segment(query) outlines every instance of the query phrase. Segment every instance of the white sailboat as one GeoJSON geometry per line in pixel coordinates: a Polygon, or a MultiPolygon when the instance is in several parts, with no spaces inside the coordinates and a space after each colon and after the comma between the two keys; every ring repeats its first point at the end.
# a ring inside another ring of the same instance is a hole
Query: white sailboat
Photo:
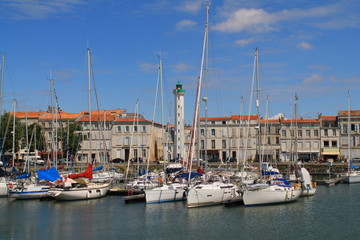
{"type": "MultiPolygon", "coordinates": [[[[2,54],[2,63],[1,67],[0,92],[0,127],[1,125],[2,107],[2,102],[3,98],[2,93],[2,89],[4,77],[4,64],[5,54],[2,54]]],[[[8,190],[7,179],[4,177],[0,177],[0,197],[4,197],[8,195],[8,190]]],[[[2,144],[3,139],[1,139],[1,148],[3,144],[3,142],[2,144]]],[[[6,164],[6,162],[2,165],[6,164]]],[[[0,160],[1,161],[2,157],[0,160]]],[[[0,167],[2,167],[1,165],[0,167]]]]}
{"type": "Polygon", "coordinates": [[[300,197],[302,191],[299,189],[295,189],[284,179],[274,179],[268,184],[257,184],[251,185],[247,187],[243,194],[243,201],[245,206],[261,205],[270,204],[290,202],[295,200],[300,197]]]}
{"type": "MultiPolygon", "coordinates": [[[[53,189],[50,192],[52,197],[58,200],[82,200],[98,198],[106,196],[107,192],[109,191],[109,187],[110,183],[96,183],[92,182],[88,183],[84,182],[81,183],[67,178],[61,186],[53,189]]],[[[91,79],[90,75],[91,61],[91,57],[90,50],[88,47],[87,51],[88,73],[88,90],[89,118],[89,134],[89,138],[90,156],[92,156],[92,150],[91,143],[92,145],[91,118],[91,79]]],[[[80,177],[88,178],[90,182],[93,177],[93,173],[92,164],[88,164],[88,168],[82,173],[78,174],[70,174],[69,177],[73,179],[80,177]]]]}
{"type": "MultiPolygon", "coordinates": [[[[230,200],[234,198],[238,195],[237,186],[231,183],[223,181],[219,178],[212,182],[203,183],[198,185],[192,186],[189,190],[187,194],[187,204],[188,208],[221,204],[230,200]]],[[[191,135],[189,155],[188,157],[187,166],[188,171],[191,172],[191,168],[193,156],[193,151],[195,143],[195,137],[198,118],[199,112],[200,96],[201,84],[203,76],[205,55],[208,43],[208,25],[209,9],[210,5],[208,1],[206,3],[206,20],[204,36],[202,56],[200,71],[198,79],[198,83],[196,97],[195,108],[193,122],[193,127],[191,135]]],[[[190,182],[190,178],[191,174],[189,174],[188,184],[190,182]]]]}
{"type": "MultiPolygon", "coordinates": [[[[145,195],[146,203],[156,203],[169,202],[185,200],[186,198],[185,187],[186,189],[187,185],[179,183],[170,183],[167,179],[167,175],[175,174],[177,172],[183,169],[182,164],[170,164],[166,167],[166,162],[164,158],[164,174],[163,179],[164,183],[162,186],[149,189],[149,188],[145,189],[145,195]]],[[[158,86],[160,87],[161,101],[162,123],[164,127],[163,91],[162,86],[162,60],[160,57],[159,61],[158,86]]],[[[166,153],[165,145],[164,148],[164,157],[166,153]]],[[[155,110],[154,114],[153,118],[155,118],[155,110]]],[[[156,100],[155,105],[156,107],[156,100]]],[[[157,90],[156,93],[157,96],[157,90]]]]}
{"type": "MultiPolygon", "coordinates": [[[[295,189],[284,179],[280,178],[276,178],[264,183],[255,184],[246,186],[243,195],[243,201],[245,206],[257,205],[270,204],[282,203],[296,200],[301,195],[302,191],[299,189],[295,189]]],[[[253,82],[256,80],[257,90],[257,96],[256,105],[258,113],[258,120],[260,116],[259,105],[259,98],[258,75],[258,48],[255,49],[254,71],[253,82]]],[[[259,159],[261,160],[259,147],[260,141],[258,137],[258,147],[259,159]]],[[[259,132],[260,134],[260,124],[259,127],[259,132]]]]}

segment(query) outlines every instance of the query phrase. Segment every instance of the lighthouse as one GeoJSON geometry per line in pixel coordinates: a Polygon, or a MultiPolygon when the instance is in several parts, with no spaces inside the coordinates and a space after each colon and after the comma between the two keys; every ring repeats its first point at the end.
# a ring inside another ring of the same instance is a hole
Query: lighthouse
{"type": "Polygon", "coordinates": [[[185,157],[185,149],[184,118],[184,99],[185,91],[186,90],[182,89],[182,85],[180,81],[176,84],[176,88],[173,91],[174,96],[175,100],[175,106],[174,115],[175,113],[174,122],[175,127],[174,136],[174,158],[180,159],[185,157]]]}

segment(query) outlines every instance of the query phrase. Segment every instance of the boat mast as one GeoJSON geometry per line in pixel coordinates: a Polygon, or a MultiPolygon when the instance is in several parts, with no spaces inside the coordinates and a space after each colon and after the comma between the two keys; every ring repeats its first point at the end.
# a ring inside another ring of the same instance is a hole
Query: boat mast
{"type": "MultiPolygon", "coordinates": [[[[94,162],[93,161],[92,156],[92,126],[91,107],[91,55],[89,47],[87,50],[87,54],[88,80],[88,102],[89,120],[89,147],[90,163],[94,162]]],[[[88,162],[89,164],[89,160],[88,158],[88,162]]]]}
{"type": "Polygon", "coordinates": [[[13,134],[12,132],[13,138],[12,155],[13,159],[12,162],[12,166],[16,166],[14,165],[15,163],[15,132],[16,128],[15,124],[16,116],[16,99],[13,99],[13,134]]]}
{"type": "Polygon", "coordinates": [[[348,141],[348,170],[350,173],[351,169],[351,165],[350,167],[351,161],[351,132],[351,127],[350,120],[351,110],[350,93],[350,89],[348,92],[348,114],[347,129],[348,137],[347,135],[348,141]]]}
{"type": "MultiPolygon", "coordinates": [[[[1,127],[2,110],[3,98],[3,91],[4,73],[5,55],[3,52],[2,57],[1,71],[0,80],[0,129],[1,127]]],[[[5,167],[6,165],[6,163],[5,158],[3,152],[3,146],[4,136],[1,136],[0,134],[0,147],[1,145],[0,155],[1,161],[2,159],[5,167]]]]}
{"type": "MultiPolygon", "coordinates": [[[[195,143],[195,137],[197,125],[199,111],[199,107],[201,91],[201,86],[203,75],[204,65],[205,51],[208,35],[208,23],[206,20],[204,35],[203,47],[202,54],[200,70],[197,87],[195,105],[193,121],[191,135],[189,150],[188,158],[186,164],[186,169],[189,173],[188,183],[190,182],[192,162],[193,156],[193,151],[195,143]]],[[[207,15],[208,15],[210,3],[207,0],[206,5],[206,11],[207,15]]]]}

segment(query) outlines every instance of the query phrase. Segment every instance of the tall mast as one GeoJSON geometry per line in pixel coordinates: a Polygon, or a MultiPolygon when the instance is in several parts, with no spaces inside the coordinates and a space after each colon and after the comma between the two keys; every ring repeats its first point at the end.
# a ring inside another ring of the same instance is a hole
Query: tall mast
{"type": "Polygon", "coordinates": [[[257,151],[259,161],[262,160],[261,154],[260,151],[261,137],[260,118],[260,94],[259,79],[258,56],[258,48],[256,48],[255,51],[255,70],[254,68],[255,73],[256,91],[256,99],[257,117],[257,130],[258,128],[257,137],[257,148],[256,153],[257,151]]]}
{"type": "Polygon", "coordinates": [[[12,164],[14,167],[15,159],[15,133],[16,127],[15,123],[16,117],[16,99],[14,99],[13,102],[13,135],[12,133],[13,137],[13,145],[12,154],[13,160],[12,164]]]}
{"type": "Polygon", "coordinates": [[[0,127],[1,125],[2,108],[3,98],[3,90],[4,74],[5,57],[5,55],[3,52],[2,57],[1,71],[0,84],[0,127]]]}
{"type": "MultiPolygon", "coordinates": [[[[90,159],[90,163],[92,163],[92,126],[91,107],[91,55],[89,47],[87,50],[87,54],[88,80],[88,102],[89,120],[89,149],[90,159]]],[[[89,160],[88,161],[89,163],[89,160]]]]}
{"type": "MultiPolygon", "coordinates": [[[[195,137],[197,125],[199,111],[199,107],[201,91],[201,84],[203,76],[204,65],[205,51],[208,35],[208,23],[206,19],[203,46],[201,63],[199,76],[198,80],[195,105],[193,121],[191,135],[189,150],[188,158],[186,164],[186,168],[190,173],[191,171],[192,162],[193,156],[193,151],[195,143],[195,137]]],[[[209,9],[209,3],[207,0],[206,5],[206,9],[208,15],[209,9]]],[[[190,182],[190,178],[191,174],[189,174],[189,181],[187,182],[190,182]]]]}
{"type": "Polygon", "coordinates": [[[352,170],[351,169],[350,167],[351,161],[350,163],[351,159],[351,127],[350,120],[351,110],[350,93],[350,89],[348,92],[348,116],[347,129],[348,137],[347,135],[348,141],[348,171],[352,170]]]}

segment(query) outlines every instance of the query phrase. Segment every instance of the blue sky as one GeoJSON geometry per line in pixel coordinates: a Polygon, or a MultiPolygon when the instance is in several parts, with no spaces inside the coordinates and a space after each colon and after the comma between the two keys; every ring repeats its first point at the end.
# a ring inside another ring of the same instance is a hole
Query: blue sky
{"type": "MultiPolygon", "coordinates": [[[[134,113],[137,97],[139,100],[139,112],[152,120],[157,78],[158,54],[163,60],[163,74],[165,97],[165,116],[172,115],[174,102],[172,92],[177,82],[181,81],[186,92],[185,108],[186,122],[191,123],[194,107],[196,83],[200,66],[205,19],[205,0],[116,0],[1,0],[0,5],[0,52],[5,53],[4,110],[10,111],[12,99],[17,99],[17,111],[31,111],[46,110],[51,103],[49,78],[51,71],[60,108],[68,112],[79,112],[87,109],[87,75],[86,48],[91,48],[98,101],[101,109],[124,109],[134,113]]],[[[284,113],[288,118],[292,115],[295,93],[299,96],[298,111],[303,118],[317,117],[318,112],[324,115],[336,115],[338,110],[347,110],[347,93],[350,89],[352,109],[359,109],[360,65],[360,1],[351,0],[335,1],[319,1],[307,0],[291,1],[275,0],[271,1],[261,0],[246,1],[240,0],[212,0],[210,10],[209,55],[209,76],[208,80],[209,116],[216,117],[239,114],[242,96],[244,100],[244,113],[248,113],[255,47],[259,48],[260,85],[263,116],[265,107],[264,98],[269,97],[269,116],[284,113]]],[[[93,90],[93,109],[97,108],[93,90]]]]}

